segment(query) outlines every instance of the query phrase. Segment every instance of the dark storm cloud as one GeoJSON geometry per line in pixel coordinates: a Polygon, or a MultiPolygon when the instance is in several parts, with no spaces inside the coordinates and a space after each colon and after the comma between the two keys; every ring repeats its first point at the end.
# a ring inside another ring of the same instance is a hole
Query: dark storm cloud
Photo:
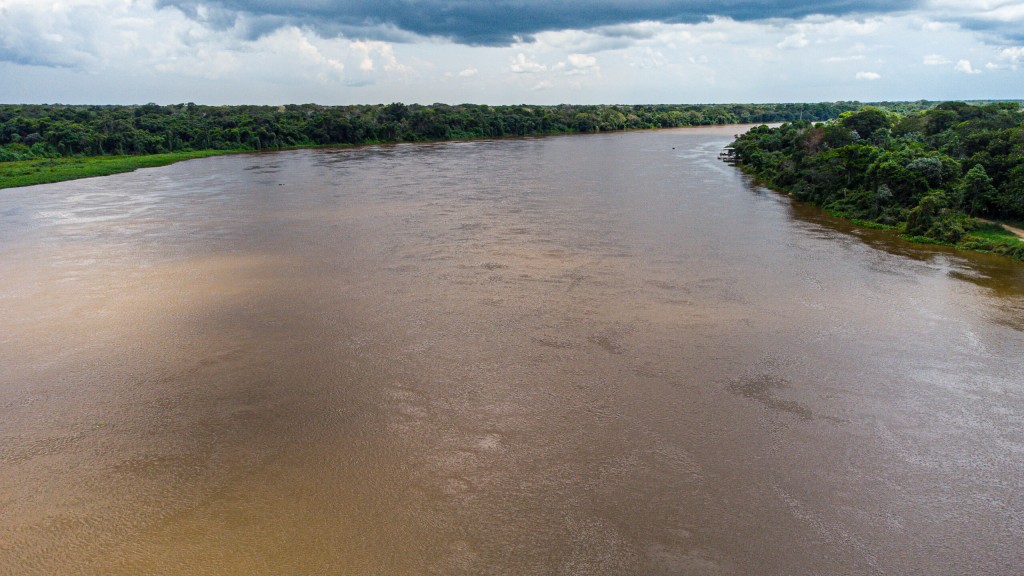
{"type": "Polygon", "coordinates": [[[260,23],[248,31],[257,35],[284,23],[304,25],[329,34],[344,34],[351,37],[386,35],[398,40],[402,33],[450,38],[455,42],[472,45],[508,45],[518,37],[528,38],[533,34],[549,30],[582,29],[651,20],[672,23],[691,23],[701,21],[712,15],[729,17],[738,20],[758,20],[774,18],[798,18],[812,14],[839,15],[900,12],[919,6],[920,0],[835,0],[819,2],[784,0],[753,1],[747,0],[614,0],[608,1],[564,0],[214,0],[206,2],[195,0],[159,0],[159,6],[176,6],[193,17],[224,26],[233,23],[238,15],[244,13],[251,21],[260,23]]]}
{"type": "Polygon", "coordinates": [[[985,20],[971,17],[966,17],[957,22],[964,28],[984,33],[995,43],[1006,44],[1015,44],[1024,42],[1024,29],[1022,29],[1019,22],[1011,21],[985,20]]]}

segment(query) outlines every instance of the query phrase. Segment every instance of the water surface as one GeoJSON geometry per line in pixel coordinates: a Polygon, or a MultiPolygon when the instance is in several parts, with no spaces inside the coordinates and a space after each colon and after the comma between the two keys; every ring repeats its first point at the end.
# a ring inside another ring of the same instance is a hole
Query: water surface
{"type": "Polygon", "coordinates": [[[906,244],[883,232],[858,230],[761,188],[714,158],[740,128],[728,127],[568,137],[301,151],[209,158],[129,174],[0,192],[0,574],[419,574],[1020,574],[1024,562],[1024,265],[1000,258],[906,244]]]}

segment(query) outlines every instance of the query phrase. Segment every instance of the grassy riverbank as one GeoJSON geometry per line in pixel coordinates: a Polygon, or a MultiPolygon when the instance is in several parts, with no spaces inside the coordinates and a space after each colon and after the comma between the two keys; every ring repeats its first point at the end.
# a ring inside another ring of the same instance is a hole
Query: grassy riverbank
{"type": "Polygon", "coordinates": [[[133,171],[140,168],[163,166],[185,160],[234,153],[226,150],[203,150],[149,155],[97,156],[50,158],[16,161],[0,162],[0,188],[8,188],[58,182],[82,178],[101,176],[133,171]]]}
{"type": "Polygon", "coordinates": [[[974,250],[1004,255],[1024,261],[1024,240],[1014,233],[997,224],[981,223],[977,228],[967,233],[956,246],[957,248],[974,250]]]}

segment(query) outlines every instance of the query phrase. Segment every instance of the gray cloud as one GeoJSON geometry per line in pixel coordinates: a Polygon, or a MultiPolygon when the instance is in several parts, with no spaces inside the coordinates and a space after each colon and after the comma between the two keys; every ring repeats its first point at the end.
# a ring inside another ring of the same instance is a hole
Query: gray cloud
{"type": "Polygon", "coordinates": [[[833,0],[818,2],[786,0],[605,0],[351,0],[158,0],[160,7],[175,6],[190,16],[216,26],[231,27],[243,14],[250,23],[248,32],[257,36],[283,24],[304,25],[325,34],[396,40],[402,40],[402,32],[423,36],[444,37],[461,44],[498,46],[512,44],[517,37],[527,39],[538,32],[568,29],[585,29],[651,20],[672,23],[697,23],[713,15],[742,20],[759,20],[775,18],[798,18],[813,14],[835,15],[891,13],[912,9],[920,5],[920,0],[833,0]]]}
{"type": "Polygon", "coordinates": [[[1021,28],[1020,22],[1010,21],[1002,21],[986,20],[968,17],[958,21],[958,24],[967,29],[981,32],[986,34],[997,43],[1010,44],[1018,44],[1024,41],[1024,29],[1021,28]]]}

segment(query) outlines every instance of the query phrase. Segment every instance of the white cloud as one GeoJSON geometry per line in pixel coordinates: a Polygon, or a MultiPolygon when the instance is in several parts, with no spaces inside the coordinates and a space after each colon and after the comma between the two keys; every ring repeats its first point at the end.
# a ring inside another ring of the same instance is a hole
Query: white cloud
{"type": "Polygon", "coordinates": [[[953,30],[957,28],[956,23],[947,22],[929,21],[922,24],[921,29],[927,32],[943,32],[953,30]]]}
{"type": "Polygon", "coordinates": [[[382,64],[384,70],[390,72],[403,71],[407,71],[408,67],[399,63],[395,54],[394,46],[386,41],[355,41],[350,43],[350,48],[361,57],[359,66],[360,70],[370,72],[375,70],[376,66],[374,58],[382,64]]]}
{"type": "Polygon", "coordinates": [[[130,49],[134,57],[177,56],[182,47],[182,39],[206,36],[202,26],[190,21],[177,11],[162,12],[155,9],[150,2],[135,3],[129,0],[64,0],[58,4],[25,0],[3,0],[0,4],[0,59],[28,64],[94,70],[122,57],[130,49]]]}
{"type": "Polygon", "coordinates": [[[239,68],[239,58],[231,52],[200,48],[195,53],[195,58],[174,56],[153,65],[153,69],[163,73],[193,77],[199,77],[209,80],[216,80],[230,75],[239,68]]]}
{"type": "Polygon", "coordinates": [[[395,72],[403,72],[408,69],[399,63],[390,44],[376,41],[352,41],[341,39],[325,39],[308,30],[295,27],[282,28],[267,36],[246,44],[243,50],[235,51],[239,69],[228,77],[254,77],[269,81],[307,83],[311,82],[326,85],[368,85],[395,72]]]}
{"type": "Polygon", "coordinates": [[[831,64],[848,62],[861,61],[865,59],[865,56],[861,54],[855,54],[853,55],[849,55],[833,56],[821,59],[820,62],[831,64]]]}
{"type": "Polygon", "coordinates": [[[782,29],[789,33],[776,47],[783,48],[804,47],[810,44],[831,44],[847,39],[858,37],[869,37],[878,34],[884,27],[887,19],[876,17],[863,19],[820,16],[811,16],[801,20],[785,24],[782,29]]]}
{"type": "Polygon", "coordinates": [[[923,7],[931,16],[933,20],[945,22],[953,26],[978,30],[999,42],[1012,38],[1019,38],[1021,28],[1024,24],[1024,4],[1019,0],[928,0],[923,7]]]}
{"type": "Polygon", "coordinates": [[[294,52],[309,65],[316,69],[318,77],[322,80],[328,80],[334,78],[339,79],[343,78],[344,68],[344,63],[337,59],[324,55],[318,47],[312,44],[303,32],[296,28],[281,29],[277,34],[283,35],[278,48],[284,53],[294,52]]]}
{"type": "Polygon", "coordinates": [[[664,68],[668,65],[668,61],[663,51],[647,47],[634,51],[629,55],[626,61],[630,67],[644,69],[660,69],[664,68]]]}
{"type": "Polygon", "coordinates": [[[596,57],[583,54],[569,54],[566,60],[558,63],[549,69],[554,72],[560,72],[570,76],[575,76],[593,74],[599,74],[600,70],[596,57]]]}
{"type": "Polygon", "coordinates": [[[985,14],[986,19],[994,20],[1004,22],[1019,22],[1024,20],[1024,4],[1017,2],[1009,2],[995,8],[985,14]]]}
{"type": "Polygon", "coordinates": [[[933,66],[944,65],[952,63],[952,61],[939,54],[930,54],[925,56],[924,55],[923,64],[929,66],[933,66]]]}
{"type": "Polygon", "coordinates": [[[250,35],[253,23],[242,16],[228,29],[216,28],[200,19],[190,19],[175,8],[157,8],[154,0],[0,0],[0,60],[30,65],[63,67],[95,74],[117,71],[127,77],[160,74],[175,78],[245,81],[262,80],[299,84],[304,81],[330,83],[353,80],[350,70],[364,83],[384,74],[410,71],[396,57],[392,44],[378,41],[353,41],[342,38],[325,38],[308,29],[293,26],[280,28],[269,34],[256,37],[250,35]]]}
{"type": "Polygon", "coordinates": [[[547,66],[541,64],[527,57],[524,53],[521,52],[511,59],[510,69],[515,73],[520,74],[529,74],[547,71],[547,66]]]}
{"type": "Polygon", "coordinates": [[[807,38],[805,32],[801,32],[787,36],[775,46],[781,49],[796,49],[806,47],[810,42],[807,38]]]}
{"type": "Polygon", "coordinates": [[[978,19],[1001,22],[1015,22],[1024,20],[1024,5],[1018,0],[929,0],[929,8],[942,10],[950,13],[967,15],[978,19]]]}
{"type": "Polygon", "coordinates": [[[625,49],[638,43],[639,37],[631,35],[608,35],[601,29],[593,30],[570,30],[542,32],[536,36],[535,42],[567,52],[588,53],[625,49]]]}
{"type": "Polygon", "coordinates": [[[973,67],[970,61],[965,59],[962,59],[958,61],[954,67],[954,71],[967,74],[980,74],[982,70],[978,70],[973,67]]]}
{"type": "Polygon", "coordinates": [[[1024,46],[1017,46],[1013,47],[1002,49],[997,58],[1001,61],[1007,62],[1009,67],[1015,70],[1020,62],[1024,59],[1024,46]]]}
{"type": "Polygon", "coordinates": [[[582,54],[570,54],[567,58],[571,73],[587,73],[599,70],[597,59],[591,56],[582,54]]]}
{"type": "MultiPolygon", "coordinates": [[[[439,39],[407,38],[408,42],[354,40],[295,25],[257,36],[258,24],[250,19],[223,20],[215,3],[203,3],[208,17],[191,19],[175,8],[157,9],[155,0],[0,0],[0,101],[274,103],[315,101],[324,103],[473,101],[485,103],[539,102],[645,102],[790,101],[975,98],[1024,92],[1024,75],[1009,73],[1024,64],[1024,46],[992,43],[991,33],[950,24],[949,15],[967,13],[959,1],[931,2],[935,10],[866,18],[813,16],[797,20],[743,21],[717,17],[693,24],[652,22],[545,32],[511,47],[472,47],[439,39]],[[458,78],[487,78],[495,81],[452,82],[458,78]],[[975,74],[968,84],[957,71],[975,74]]],[[[1009,2],[967,3],[994,17],[1016,18],[1009,2]]]]}
{"type": "Polygon", "coordinates": [[[359,69],[365,72],[371,72],[375,69],[375,65],[373,60],[367,51],[360,60],[359,69]]]}

